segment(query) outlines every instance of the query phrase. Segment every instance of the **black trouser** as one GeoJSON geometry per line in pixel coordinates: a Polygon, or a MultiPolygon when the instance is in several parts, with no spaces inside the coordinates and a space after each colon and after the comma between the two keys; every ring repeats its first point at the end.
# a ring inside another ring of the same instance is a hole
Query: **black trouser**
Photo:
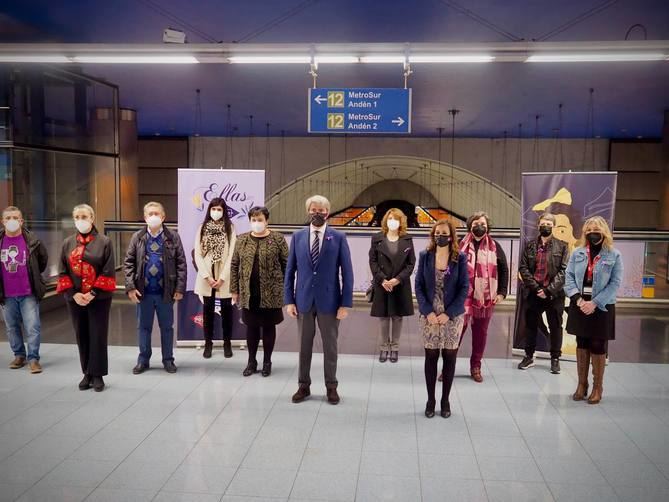
{"type": "Polygon", "coordinates": [[[263,364],[271,363],[271,358],[275,343],[276,337],[276,326],[272,325],[263,327],[257,326],[252,327],[248,326],[246,334],[248,353],[248,363],[256,362],[256,357],[261,337],[263,342],[263,364]]]}
{"type": "MultiPolygon", "coordinates": [[[[212,296],[204,297],[203,314],[203,323],[204,337],[206,341],[212,341],[214,332],[214,320],[216,315],[214,311],[215,307],[215,299],[214,293],[212,290],[212,296]]],[[[222,327],[223,340],[231,340],[233,327],[232,314],[232,307],[231,298],[220,298],[221,306],[221,310],[220,314],[222,327]]]]}
{"type": "Polygon", "coordinates": [[[564,308],[564,298],[548,299],[539,298],[536,294],[530,293],[527,299],[527,303],[525,317],[526,331],[525,352],[528,357],[533,357],[536,347],[536,342],[538,329],[542,313],[546,312],[550,337],[550,350],[551,358],[559,358],[561,355],[561,349],[563,336],[562,323],[564,308]]]}
{"type": "Polygon", "coordinates": [[[595,338],[577,337],[577,348],[589,350],[591,354],[598,355],[602,355],[607,353],[608,345],[608,340],[603,338],[595,338]]]}
{"type": "Polygon", "coordinates": [[[104,376],[108,374],[108,332],[110,312],[112,298],[94,300],[86,306],[81,306],[72,300],[66,301],[75,332],[80,358],[82,373],[91,376],[104,376]]]}
{"type": "Polygon", "coordinates": [[[425,372],[426,385],[428,396],[428,401],[435,403],[435,389],[437,377],[437,369],[440,353],[444,360],[442,371],[443,378],[442,383],[442,393],[441,402],[442,408],[449,403],[449,397],[454,377],[458,349],[451,350],[445,349],[429,349],[425,348],[425,353],[424,374],[425,372]]]}

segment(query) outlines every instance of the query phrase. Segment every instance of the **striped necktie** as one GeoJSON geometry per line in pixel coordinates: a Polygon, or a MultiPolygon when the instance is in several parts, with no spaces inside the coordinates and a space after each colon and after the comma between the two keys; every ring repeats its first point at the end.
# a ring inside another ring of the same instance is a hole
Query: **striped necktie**
{"type": "Polygon", "coordinates": [[[314,265],[315,266],[318,260],[320,250],[319,249],[320,245],[319,238],[319,231],[315,229],[314,234],[314,239],[311,248],[311,257],[312,265],[314,265]]]}

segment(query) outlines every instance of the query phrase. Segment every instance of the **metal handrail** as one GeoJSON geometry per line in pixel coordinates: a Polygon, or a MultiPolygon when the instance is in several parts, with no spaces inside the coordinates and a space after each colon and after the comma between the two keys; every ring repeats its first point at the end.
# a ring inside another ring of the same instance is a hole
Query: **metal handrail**
{"type": "MultiPolygon", "coordinates": [[[[660,242],[669,241],[669,231],[625,231],[613,231],[614,239],[623,240],[660,242]]],[[[109,231],[122,231],[133,232],[144,228],[146,224],[142,222],[114,221],[104,221],[105,234],[109,231]]],[[[358,227],[336,226],[337,229],[353,235],[371,235],[379,231],[380,227],[358,227]]],[[[490,233],[493,238],[520,238],[520,230],[516,228],[493,228],[490,233]]],[[[285,233],[293,233],[303,228],[303,225],[295,225],[273,224],[271,226],[274,230],[285,233]]],[[[413,228],[408,230],[408,234],[414,236],[424,236],[428,233],[428,228],[413,228]]],[[[175,222],[166,222],[165,225],[170,229],[177,230],[179,225],[175,222]]]]}

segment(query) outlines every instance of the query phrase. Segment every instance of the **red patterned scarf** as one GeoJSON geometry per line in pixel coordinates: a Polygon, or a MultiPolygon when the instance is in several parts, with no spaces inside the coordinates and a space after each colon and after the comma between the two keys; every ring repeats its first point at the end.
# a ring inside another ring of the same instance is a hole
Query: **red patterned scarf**
{"type": "MultiPolygon", "coordinates": [[[[87,245],[95,239],[97,233],[93,231],[84,236],[78,233],[76,237],[77,245],[71,252],[67,259],[73,274],[81,279],[81,292],[85,294],[89,292],[94,288],[113,292],[116,287],[115,278],[101,275],[97,276],[96,272],[93,266],[83,260],[84,253],[87,245]]],[[[64,275],[59,278],[57,286],[57,292],[60,293],[75,286],[72,280],[68,275],[64,275]]]]}
{"type": "Polygon", "coordinates": [[[492,315],[493,301],[497,294],[498,286],[497,263],[497,251],[495,241],[487,234],[481,241],[477,252],[474,243],[474,236],[469,232],[461,242],[460,250],[468,257],[468,268],[470,284],[468,295],[465,301],[465,313],[467,317],[483,318],[492,315]]]}

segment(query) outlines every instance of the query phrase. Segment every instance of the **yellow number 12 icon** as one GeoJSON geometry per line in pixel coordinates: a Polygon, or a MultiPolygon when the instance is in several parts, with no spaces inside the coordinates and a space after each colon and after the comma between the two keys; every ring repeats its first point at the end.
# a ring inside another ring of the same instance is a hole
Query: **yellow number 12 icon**
{"type": "Polygon", "coordinates": [[[328,103],[328,108],[344,108],[344,91],[328,91],[327,97],[328,103]]]}
{"type": "Polygon", "coordinates": [[[327,113],[327,129],[344,129],[344,113],[327,113]]]}

